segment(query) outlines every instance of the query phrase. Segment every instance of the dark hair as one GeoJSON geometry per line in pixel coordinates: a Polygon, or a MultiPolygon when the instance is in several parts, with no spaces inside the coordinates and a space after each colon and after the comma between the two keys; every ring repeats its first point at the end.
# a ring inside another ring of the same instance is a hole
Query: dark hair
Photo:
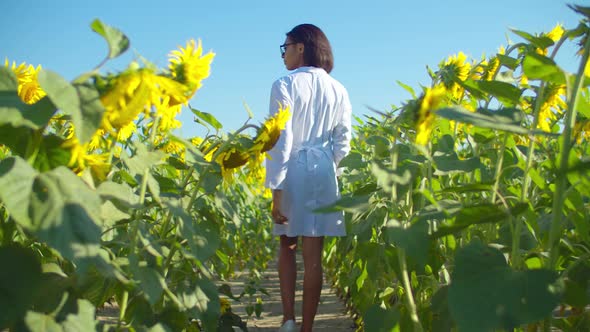
{"type": "Polygon", "coordinates": [[[333,63],[334,63],[332,51],[329,41],[323,31],[313,24],[302,24],[295,27],[286,34],[293,42],[304,44],[304,65],[322,68],[327,72],[330,73],[333,68],[333,63]]]}

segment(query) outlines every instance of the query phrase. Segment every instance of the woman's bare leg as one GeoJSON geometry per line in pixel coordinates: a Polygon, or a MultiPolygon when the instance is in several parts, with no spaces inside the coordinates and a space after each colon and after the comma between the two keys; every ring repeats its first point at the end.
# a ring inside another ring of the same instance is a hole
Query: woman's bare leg
{"type": "Polygon", "coordinates": [[[311,332],[318,306],[323,282],[322,260],[323,244],[324,237],[303,237],[303,251],[304,269],[303,296],[303,305],[302,312],[303,314],[301,332],[311,332]]]}
{"type": "Polygon", "coordinates": [[[297,243],[297,237],[288,237],[283,234],[280,238],[280,249],[278,263],[279,267],[278,270],[279,274],[280,288],[283,311],[283,322],[290,320],[295,320],[295,314],[294,310],[295,296],[296,272],[296,262],[295,258],[297,243]]]}

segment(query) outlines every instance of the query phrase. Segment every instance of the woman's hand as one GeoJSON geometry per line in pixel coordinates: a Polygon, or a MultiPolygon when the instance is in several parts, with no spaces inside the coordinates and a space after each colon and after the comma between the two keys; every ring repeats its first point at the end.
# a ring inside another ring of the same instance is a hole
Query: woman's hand
{"type": "Polygon", "coordinates": [[[273,200],[271,214],[273,221],[277,224],[287,224],[288,220],[282,213],[281,210],[282,190],[273,190],[273,200]]]}

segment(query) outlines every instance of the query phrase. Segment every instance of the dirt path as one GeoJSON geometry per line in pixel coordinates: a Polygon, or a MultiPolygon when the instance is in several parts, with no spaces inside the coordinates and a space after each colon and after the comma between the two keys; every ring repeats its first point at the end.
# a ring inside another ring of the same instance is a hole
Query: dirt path
{"type": "MultiPolygon", "coordinates": [[[[247,322],[248,330],[253,332],[264,331],[268,332],[273,331],[277,331],[280,326],[282,318],[282,312],[280,296],[278,273],[276,267],[276,262],[271,262],[263,275],[262,287],[266,289],[270,296],[263,295],[263,310],[261,318],[252,318],[247,322]]],[[[351,332],[355,331],[355,326],[352,319],[346,312],[343,304],[327,282],[324,282],[324,286],[322,290],[321,299],[314,325],[314,331],[321,332],[351,332]]],[[[302,300],[303,264],[301,255],[297,255],[297,262],[298,272],[296,294],[296,319],[299,326],[301,318],[302,300]]],[[[244,306],[233,304],[232,307],[233,312],[243,317],[247,317],[244,306]]],[[[239,282],[230,283],[235,294],[238,289],[239,282]]]]}
{"type": "MultiPolygon", "coordinates": [[[[282,317],[279,283],[276,261],[272,261],[263,273],[261,286],[268,292],[269,296],[263,295],[263,310],[260,318],[253,317],[246,322],[249,332],[277,332],[280,326],[282,317]]],[[[314,332],[354,332],[356,328],[351,317],[346,312],[343,304],[327,282],[324,282],[317,316],[314,325],[314,332]]],[[[119,312],[117,305],[107,305],[96,312],[100,327],[105,324],[112,326],[116,325],[119,312]]],[[[302,255],[297,255],[297,264],[298,270],[296,294],[296,319],[299,325],[301,320],[303,269],[302,255]]],[[[231,282],[222,282],[229,284],[234,294],[239,294],[243,288],[245,276],[240,277],[238,272],[235,280],[231,282]]],[[[245,320],[247,316],[244,305],[232,301],[232,311],[240,316],[245,320]]],[[[236,327],[234,331],[240,331],[236,327]]]]}

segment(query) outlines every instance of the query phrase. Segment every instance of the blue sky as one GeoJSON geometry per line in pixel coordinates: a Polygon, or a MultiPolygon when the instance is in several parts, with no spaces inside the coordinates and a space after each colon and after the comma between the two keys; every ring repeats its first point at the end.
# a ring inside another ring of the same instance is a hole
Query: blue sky
{"type": "MultiPolygon", "coordinates": [[[[125,0],[79,1],[3,0],[0,24],[0,58],[12,61],[25,62],[55,71],[70,80],[98,64],[107,52],[106,43],[88,27],[95,18],[122,30],[130,39],[131,47],[124,55],[106,65],[102,71],[121,71],[139,54],[162,68],[167,65],[168,53],[192,38],[201,39],[205,50],[216,52],[210,76],[190,103],[192,107],[214,114],[224,126],[225,131],[236,129],[248,119],[243,104],[247,102],[254,114],[253,122],[262,122],[268,112],[269,93],[272,82],[288,72],[283,65],[278,46],[284,41],[285,33],[299,23],[312,23],[322,28],[330,40],[334,51],[335,65],[332,75],[348,88],[354,115],[370,114],[367,106],[380,110],[387,110],[411,97],[395,82],[400,81],[418,90],[420,86],[430,84],[425,67],[436,68],[440,61],[460,51],[473,58],[494,54],[500,45],[506,45],[508,40],[520,41],[519,37],[509,31],[510,27],[533,33],[548,32],[559,22],[567,28],[573,28],[582,18],[567,7],[567,3],[585,5],[582,1],[536,0],[514,0],[478,1],[474,0],[420,1],[373,0],[357,1],[336,0],[262,1],[185,1],[146,1],[125,0]]],[[[191,110],[185,109],[181,116],[183,127],[178,134],[187,137],[203,133],[201,127],[194,122],[191,110]]],[[[580,59],[567,52],[558,58],[558,64],[572,72],[580,59]]]]}

